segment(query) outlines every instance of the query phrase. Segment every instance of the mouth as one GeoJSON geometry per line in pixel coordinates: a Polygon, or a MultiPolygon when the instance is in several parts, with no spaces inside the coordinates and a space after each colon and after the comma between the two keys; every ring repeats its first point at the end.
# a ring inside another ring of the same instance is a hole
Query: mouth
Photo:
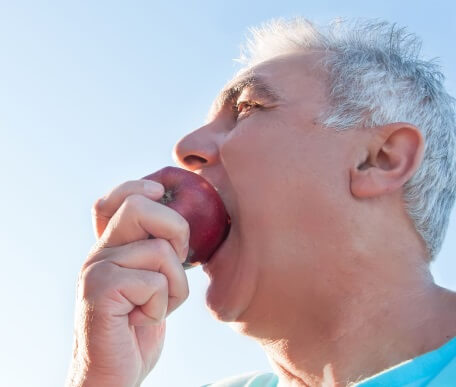
{"type": "Polygon", "coordinates": [[[213,186],[219,195],[224,205],[227,215],[227,222],[225,231],[224,236],[221,242],[213,253],[210,257],[206,262],[202,264],[202,268],[204,272],[208,274],[211,267],[217,259],[218,256],[222,254],[221,252],[227,241],[231,233],[232,229],[232,214],[230,206],[223,193],[217,187],[213,185],[213,186]]]}
{"type": "Polygon", "coordinates": [[[225,232],[225,234],[221,243],[219,247],[221,246],[228,237],[231,231],[232,220],[231,215],[231,210],[228,208],[227,201],[221,193],[217,188],[215,188],[221,199],[224,205],[227,216],[227,222],[225,232]]]}
{"type": "Polygon", "coordinates": [[[225,194],[215,185],[206,178],[206,179],[216,191],[223,203],[227,214],[227,224],[228,222],[227,230],[228,228],[225,238],[225,240],[228,235],[231,227],[231,217],[232,211],[229,202],[225,196],[225,194]]]}
{"type": "Polygon", "coordinates": [[[224,205],[227,216],[227,221],[226,232],[224,238],[225,241],[231,230],[232,217],[231,216],[232,212],[230,207],[231,206],[227,205],[227,201],[226,199],[219,189],[215,186],[214,187],[214,188],[220,197],[224,205]]]}
{"type": "Polygon", "coordinates": [[[223,204],[226,215],[227,216],[226,221],[224,234],[222,240],[209,258],[206,262],[202,264],[203,270],[207,264],[208,264],[213,260],[214,256],[218,255],[219,250],[223,247],[231,232],[232,227],[233,213],[231,206],[230,200],[228,198],[224,189],[221,189],[220,185],[215,184],[213,180],[201,173],[201,171],[192,171],[202,177],[211,185],[218,195],[220,199],[223,204]]]}

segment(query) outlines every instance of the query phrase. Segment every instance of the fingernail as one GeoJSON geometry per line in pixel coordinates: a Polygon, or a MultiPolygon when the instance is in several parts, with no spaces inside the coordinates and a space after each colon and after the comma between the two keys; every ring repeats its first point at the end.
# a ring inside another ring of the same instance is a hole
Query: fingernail
{"type": "Polygon", "coordinates": [[[148,180],[146,182],[145,180],[144,186],[146,193],[153,194],[153,195],[162,193],[164,192],[164,188],[163,185],[157,182],[148,180]]]}

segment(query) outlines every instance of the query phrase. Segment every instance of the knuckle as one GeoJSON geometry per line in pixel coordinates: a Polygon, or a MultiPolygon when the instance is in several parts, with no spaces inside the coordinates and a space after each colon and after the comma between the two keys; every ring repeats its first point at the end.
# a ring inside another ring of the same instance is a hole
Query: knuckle
{"type": "Polygon", "coordinates": [[[80,276],[79,285],[82,291],[82,295],[86,298],[90,297],[99,292],[104,286],[113,276],[115,267],[102,261],[99,261],[89,264],[81,269],[80,276]]]}
{"type": "Polygon", "coordinates": [[[108,247],[106,247],[106,241],[101,238],[99,239],[98,239],[89,252],[85,262],[83,264],[81,269],[85,269],[89,266],[95,262],[105,260],[111,252],[111,249],[108,247]]]}
{"type": "Polygon", "coordinates": [[[182,216],[179,217],[178,226],[179,232],[187,237],[189,236],[190,232],[190,227],[188,221],[182,216]]]}
{"type": "Polygon", "coordinates": [[[158,291],[168,291],[168,280],[166,276],[164,274],[160,273],[156,273],[155,280],[155,285],[158,291]]]}
{"type": "Polygon", "coordinates": [[[85,275],[86,271],[89,270],[90,266],[94,264],[96,262],[100,260],[99,258],[100,252],[96,251],[95,252],[96,246],[94,246],[90,252],[86,260],[82,265],[80,271],[80,276],[85,275]]]}
{"type": "Polygon", "coordinates": [[[184,301],[189,297],[189,293],[190,293],[188,284],[186,281],[186,285],[183,289],[182,294],[182,300],[184,301]]]}
{"type": "Polygon", "coordinates": [[[136,211],[143,206],[144,202],[144,197],[138,194],[133,194],[129,196],[124,200],[124,205],[128,211],[136,211]]]}
{"type": "Polygon", "coordinates": [[[186,300],[189,296],[190,290],[189,291],[189,286],[187,278],[184,273],[184,276],[183,274],[182,279],[180,289],[180,297],[182,300],[182,302],[186,300]]]}
{"type": "Polygon", "coordinates": [[[84,264],[80,274],[81,282],[83,285],[87,285],[92,283],[94,282],[98,282],[98,280],[100,276],[100,271],[101,271],[99,262],[94,262],[90,263],[84,264]]]}
{"type": "Polygon", "coordinates": [[[102,198],[98,198],[93,204],[91,210],[92,214],[98,214],[102,212],[104,207],[105,200],[102,198]]]}
{"type": "Polygon", "coordinates": [[[167,240],[159,238],[155,239],[154,238],[155,246],[156,250],[157,248],[157,253],[161,256],[168,256],[173,255],[174,251],[171,245],[167,240]]]}

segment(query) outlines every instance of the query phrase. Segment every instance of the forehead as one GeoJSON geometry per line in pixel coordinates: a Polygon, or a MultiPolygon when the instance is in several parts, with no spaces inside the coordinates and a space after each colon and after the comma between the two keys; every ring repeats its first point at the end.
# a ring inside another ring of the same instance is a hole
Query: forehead
{"type": "Polygon", "coordinates": [[[315,52],[295,53],[278,56],[266,61],[260,63],[239,73],[224,87],[215,101],[211,111],[221,109],[225,103],[231,102],[246,89],[252,90],[262,97],[278,100],[289,101],[306,94],[310,89],[321,88],[325,86],[327,75],[321,64],[322,52],[315,52]]]}
{"type": "MultiPolygon", "coordinates": [[[[280,81],[305,76],[318,77],[323,75],[323,71],[321,63],[324,56],[323,52],[319,51],[308,51],[304,52],[297,52],[281,55],[259,63],[245,71],[247,73],[270,77],[272,82],[275,80],[280,81]]],[[[244,73],[244,72],[240,72],[241,77],[244,73]]]]}

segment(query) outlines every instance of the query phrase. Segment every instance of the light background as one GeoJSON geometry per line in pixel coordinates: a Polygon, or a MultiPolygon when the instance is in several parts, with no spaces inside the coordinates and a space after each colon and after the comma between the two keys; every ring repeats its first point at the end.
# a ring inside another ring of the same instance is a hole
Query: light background
{"type": "MultiPolygon", "coordinates": [[[[63,384],[71,354],[74,292],[78,269],[94,241],[90,220],[90,208],[95,199],[123,181],[140,177],[167,165],[173,165],[171,150],[174,143],[187,132],[199,127],[214,96],[238,68],[233,63],[246,28],[273,17],[302,15],[322,23],[339,16],[384,18],[406,26],[424,39],[424,51],[427,57],[439,57],[451,94],[456,95],[456,56],[454,48],[456,6],[449,2],[392,1],[372,2],[347,0],[343,1],[166,1],[18,1],[0,1],[0,166],[1,170],[0,231],[1,257],[0,285],[1,299],[0,337],[0,386],[58,386],[63,384]]],[[[234,333],[226,326],[212,319],[204,306],[204,294],[208,280],[199,268],[188,272],[191,294],[187,302],[169,318],[165,350],[156,368],[143,385],[164,387],[195,386],[245,371],[270,369],[267,360],[255,343],[234,333]]],[[[437,282],[456,291],[456,218],[454,213],[442,252],[432,270],[437,282]]]]}

